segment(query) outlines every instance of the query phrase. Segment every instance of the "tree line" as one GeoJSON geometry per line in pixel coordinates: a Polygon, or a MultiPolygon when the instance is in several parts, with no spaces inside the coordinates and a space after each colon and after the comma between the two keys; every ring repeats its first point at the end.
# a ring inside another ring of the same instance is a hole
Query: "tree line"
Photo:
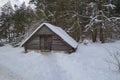
{"type": "Polygon", "coordinates": [[[61,27],[76,40],[76,41],[81,42],[85,39],[91,39],[93,42],[100,41],[103,43],[108,40],[117,39],[119,39],[120,37],[120,0],[30,0],[30,4],[34,4],[35,5],[35,9],[33,9],[29,6],[26,6],[24,2],[19,8],[16,4],[15,6],[15,10],[11,9],[13,8],[8,8],[6,11],[3,6],[1,17],[0,15],[0,40],[7,40],[4,42],[7,42],[17,44],[26,36],[28,36],[31,32],[33,30],[41,23],[44,22],[48,22],[57,26],[59,26],[61,27]]]}

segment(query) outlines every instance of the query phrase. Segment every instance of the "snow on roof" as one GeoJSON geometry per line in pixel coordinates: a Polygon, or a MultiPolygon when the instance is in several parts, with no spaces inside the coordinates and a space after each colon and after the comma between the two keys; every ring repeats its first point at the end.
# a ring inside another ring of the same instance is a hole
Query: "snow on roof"
{"type": "Polygon", "coordinates": [[[43,25],[47,25],[45,26],[48,27],[50,29],[60,37],[67,43],[74,48],[76,48],[78,45],[78,43],[71,37],[61,28],[48,23],[42,23],[30,36],[21,43],[21,47],[22,46],[36,33],[43,25]]]}

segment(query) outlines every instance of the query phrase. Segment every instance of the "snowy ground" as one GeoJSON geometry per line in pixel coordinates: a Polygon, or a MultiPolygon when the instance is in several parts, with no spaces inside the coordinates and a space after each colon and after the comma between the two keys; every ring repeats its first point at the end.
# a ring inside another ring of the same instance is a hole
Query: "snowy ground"
{"type": "Polygon", "coordinates": [[[113,65],[111,61],[112,59],[111,53],[116,53],[120,48],[120,41],[117,41],[119,42],[101,44],[97,43],[90,43],[87,45],[80,44],[76,53],[70,54],[57,53],[45,54],[41,54],[33,51],[28,53],[29,54],[24,54],[23,51],[24,51],[23,48],[13,48],[9,45],[3,46],[5,47],[0,47],[0,80],[120,80],[120,74],[117,70],[115,65],[113,65]]]}
{"type": "Polygon", "coordinates": [[[24,80],[22,78],[11,71],[4,66],[0,65],[0,80],[24,80]]]}

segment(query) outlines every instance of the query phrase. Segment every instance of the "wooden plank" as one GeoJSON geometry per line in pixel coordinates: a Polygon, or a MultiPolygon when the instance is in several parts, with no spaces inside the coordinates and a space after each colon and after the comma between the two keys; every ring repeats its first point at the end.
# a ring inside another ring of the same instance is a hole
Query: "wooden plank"
{"type": "Polygon", "coordinates": [[[54,33],[48,28],[44,26],[35,34],[41,35],[42,34],[46,35],[45,34],[47,35],[48,33],[49,35],[54,33]]]}
{"type": "Polygon", "coordinates": [[[27,49],[34,49],[37,50],[35,49],[40,50],[39,46],[31,45],[33,46],[27,46],[27,49]]]}

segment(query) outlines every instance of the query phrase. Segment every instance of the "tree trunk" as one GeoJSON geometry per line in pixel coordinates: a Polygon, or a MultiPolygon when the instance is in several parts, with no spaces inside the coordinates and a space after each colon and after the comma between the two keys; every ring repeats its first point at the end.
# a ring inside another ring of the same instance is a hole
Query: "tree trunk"
{"type": "Polygon", "coordinates": [[[102,28],[100,28],[100,40],[103,44],[105,42],[104,31],[104,29],[102,28]]]}
{"type": "Polygon", "coordinates": [[[96,37],[97,39],[97,29],[94,29],[92,33],[92,41],[95,42],[97,41],[96,37]]]}

